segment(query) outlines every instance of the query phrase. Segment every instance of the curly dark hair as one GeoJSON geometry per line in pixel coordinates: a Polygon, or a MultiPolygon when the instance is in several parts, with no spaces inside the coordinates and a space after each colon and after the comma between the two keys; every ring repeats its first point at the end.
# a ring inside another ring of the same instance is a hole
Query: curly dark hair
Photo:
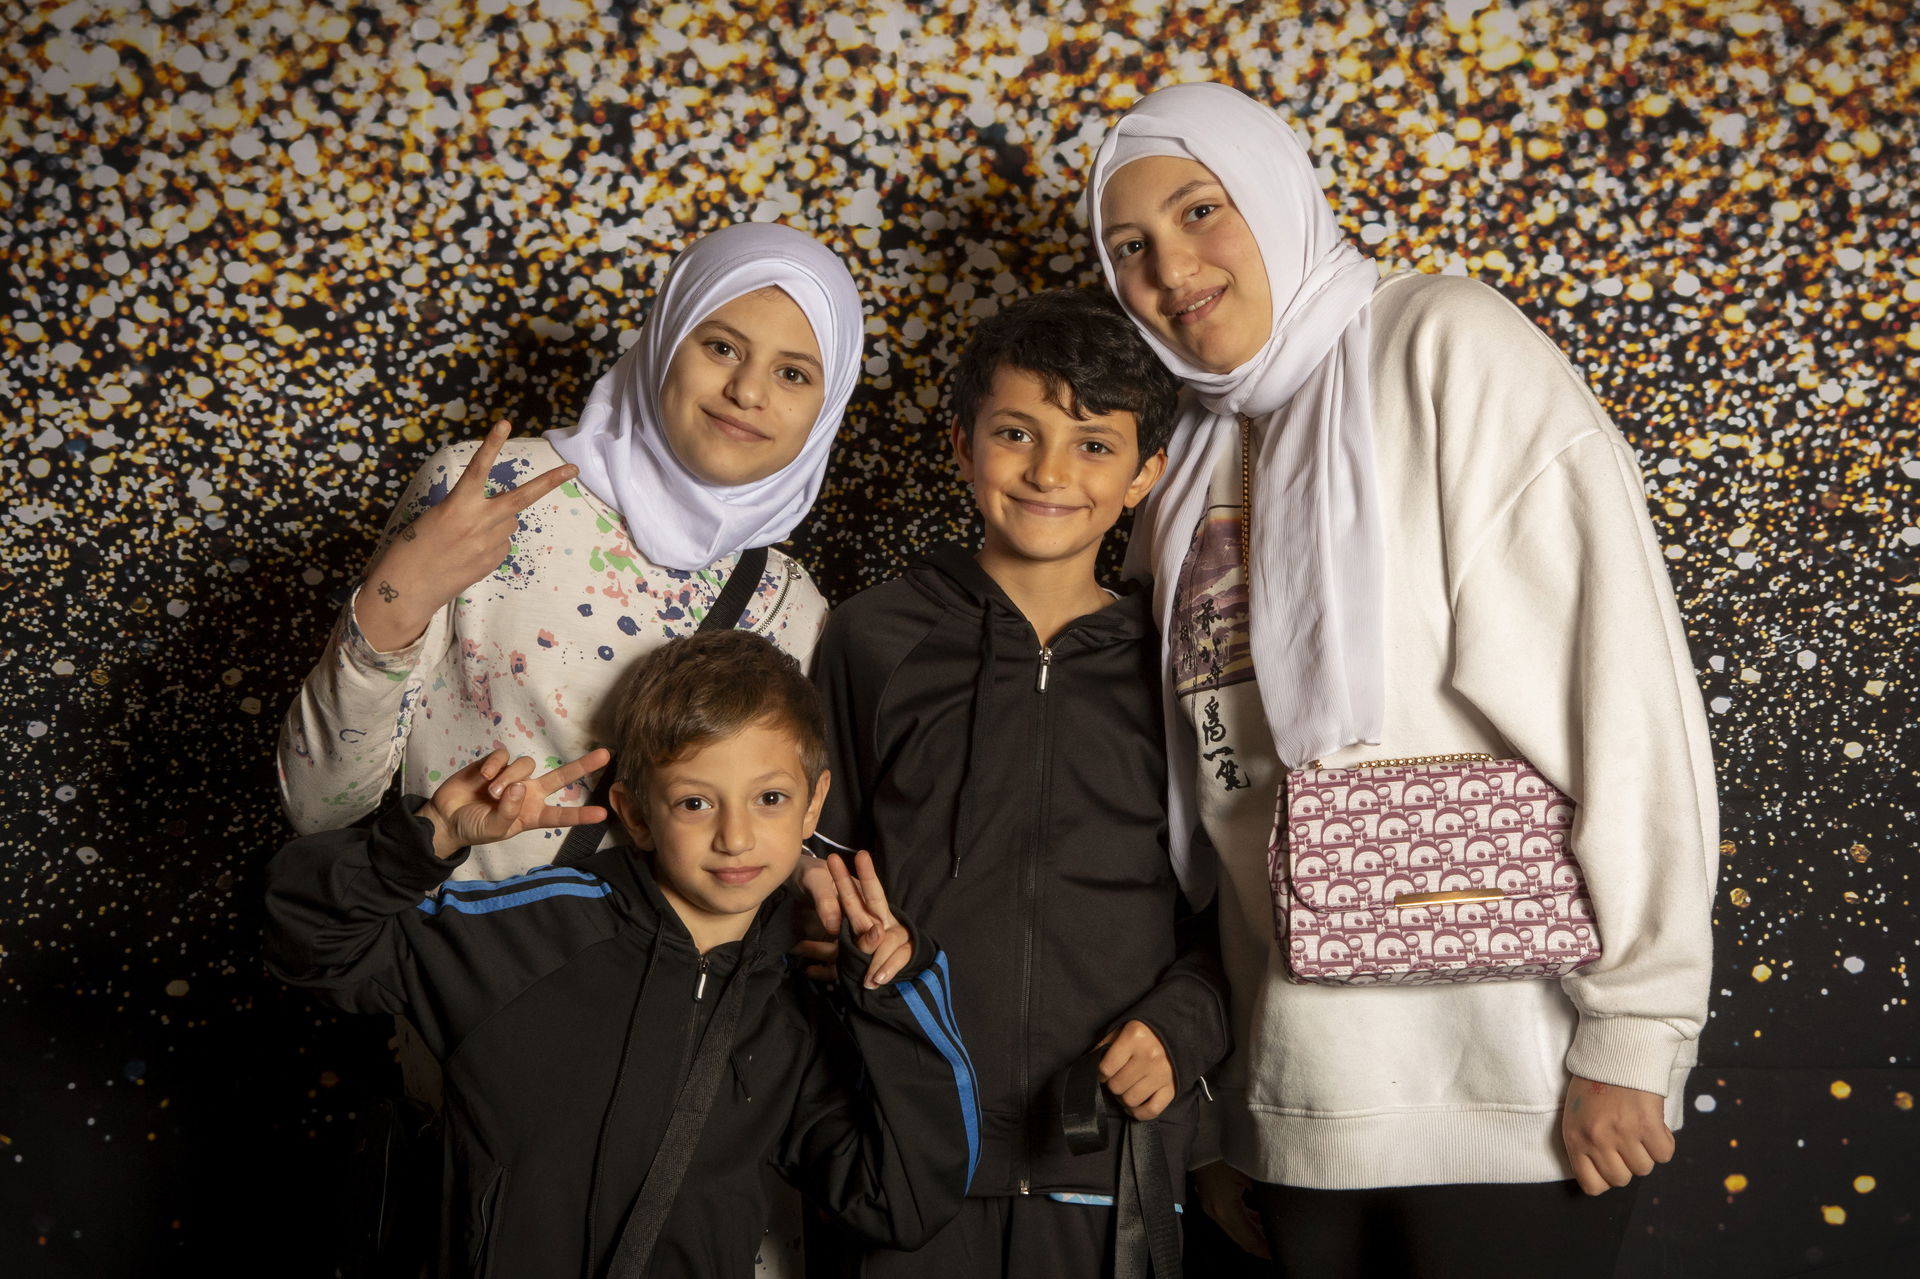
{"type": "Polygon", "coordinates": [[[1048,401],[1078,419],[1129,411],[1135,417],[1141,462],[1165,448],[1173,428],[1180,383],[1161,363],[1118,302],[1102,289],[1056,288],[1015,300],[977,325],[946,380],[951,417],[970,431],[998,370],[1007,365],[1040,377],[1048,401]]]}
{"type": "Polygon", "coordinates": [[[638,659],[616,688],[613,733],[619,780],[637,794],[644,789],[652,771],[752,725],[767,722],[792,733],[811,787],[817,783],[826,761],[824,716],[819,696],[794,659],[757,634],[739,630],[705,630],[670,641],[638,659]]]}

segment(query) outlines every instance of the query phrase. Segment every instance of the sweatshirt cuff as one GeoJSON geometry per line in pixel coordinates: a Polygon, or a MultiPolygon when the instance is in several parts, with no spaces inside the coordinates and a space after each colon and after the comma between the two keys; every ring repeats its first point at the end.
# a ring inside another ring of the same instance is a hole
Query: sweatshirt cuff
{"type": "MultiPolygon", "coordinates": [[[[843,918],[837,953],[838,982],[843,990],[864,995],[878,995],[882,989],[868,992],[863,984],[870,966],[870,956],[858,950],[851,928],[843,918]]],[[[917,976],[931,966],[939,953],[937,944],[920,929],[902,912],[894,910],[895,921],[908,930],[912,945],[912,952],[908,961],[890,980],[889,986],[896,986],[917,976]]]]}
{"type": "Polygon", "coordinates": [[[1184,1094],[1194,1081],[1218,1062],[1209,1049],[1222,1039],[1223,1012],[1214,991],[1196,977],[1183,974],[1164,979],[1117,1019],[1109,1029],[1116,1030],[1130,1020],[1140,1020],[1159,1038],[1173,1068],[1176,1095],[1184,1094]]]}
{"type": "Polygon", "coordinates": [[[1690,1041],[1679,1029],[1659,1019],[1627,1016],[1601,1017],[1582,1015],[1564,1062],[1570,1074],[1614,1086],[1627,1087],[1666,1096],[1677,1060],[1690,1041]]]}
{"type": "Polygon", "coordinates": [[[357,623],[356,609],[358,597],[366,584],[362,582],[349,597],[344,607],[342,618],[342,648],[352,665],[361,669],[404,676],[417,664],[424,649],[426,632],[410,644],[389,652],[383,652],[374,648],[357,623]]]}
{"type": "Polygon", "coordinates": [[[433,852],[433,827],[431,821],[420,814],[428,801],[417,795],[406,795],[384,807],[374,819],[369,856],[370,865],[383,880],[400,888],[424,895],[440,887],[470,855],[470,849],[463,848],[449,858],[441,859],[433,852]]]}

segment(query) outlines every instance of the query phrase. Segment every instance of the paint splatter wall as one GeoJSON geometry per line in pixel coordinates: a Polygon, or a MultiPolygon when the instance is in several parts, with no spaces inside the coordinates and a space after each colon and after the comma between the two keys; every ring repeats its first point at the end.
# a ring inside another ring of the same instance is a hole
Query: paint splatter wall
{"type": "Polygon", "coordinates": [[[1515,300],[1577,362],[1637,449],[1710,707],[1725,805],[1716,998],[1678,1156],[1639,1203],[1627,1274],[1865,1274],[1915,1241],[1920,1072],[1915,1070],[1916,607],[1920,607],[1920,43],[1897,0],[1530,0],[1526,3],[821,5],[537,3],[302,5],[288,0],[0,5],[0,401],[6,859],[0,881],[0,1268],[17,1275],[323,1268],[344,1210],[336,1171],[358,1117],[391,1083],[382,1026],[330,1014],[264,977],[258,937],[261,864],[283,836],[269,764],[274,727],[401,486],[433,447],[504,415],[529,430],[567,422],[638,324],[669,256],[698,232],[740,217],[792,221],[846,255],[870,303],[867,369],[815,518],[794,545],[834,599],[898,568],[917,545],[967,530],[967,507],[941,456],[940,376],[970,322],[1022,291],[1097,278],[1073,203],[1103,120],[1154,84],[1218,77],[1292,112],[1354,240],[1381,259],[1483,278],[1515,300]]]}

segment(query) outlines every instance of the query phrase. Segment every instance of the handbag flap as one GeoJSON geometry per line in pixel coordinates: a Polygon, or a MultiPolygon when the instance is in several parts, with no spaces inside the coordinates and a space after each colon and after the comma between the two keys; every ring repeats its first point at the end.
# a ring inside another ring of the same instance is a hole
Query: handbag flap
{"type": "Polygon", "coordinates": [[[1585,890],[1569,849],[1574,803],[1523,759],[1370,768],[1301,769],[1287,777],[1286,836],[1289,893],[1300,906],[1317,913],[1386,912],[1424,905],[1537,900],[1585,890]]]}

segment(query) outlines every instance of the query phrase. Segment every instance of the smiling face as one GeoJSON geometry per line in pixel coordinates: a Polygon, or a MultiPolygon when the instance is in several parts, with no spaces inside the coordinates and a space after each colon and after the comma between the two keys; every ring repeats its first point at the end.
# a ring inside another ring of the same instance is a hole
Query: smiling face
{"type": "Polygon", "coordinates": [[[823,368],[818,343],[801,308],[784,292],[771,286],[731,300],[708,315],[683,339],[670,362],[659,397],[665,435],[677,459],[703,481],[718,486],[737,486],[772,476],[799,456],[824,402],[823,368]]]}
{"type": "Polygon", "coordinates": [[[1126,163],[1106,182],[1101,201],[1102,247],[1112,265],[1117,295],[1130,313],[1166,345],[1193,364],[1212,373],[1227,373],[1255,355],[1267,341],[1273,325],[1273,305],[1263,257],[1249,227],[1213,172],[1190,158],[1153,156],[1126,163]]]}
{"type": "Polygon", "coordinates": [[[993,574],[996,561],[1007,566],[1084,562],[1089,578],[1102,539],[1125,509],[1142,501],[1165,465],[1165,453],[1140,461],[1134,413],[1124,411],[1081,419],[1048,399],[1044,379],[1029,371],[1004,364],[999,367],[972,423],[955,422],[951,436],[962,480],[971,484],[986,527],[980,562],[993,574]]]}
{"type": "Polygon", "coordinates": [[[637,846],[652,851],[655,881],[702,951],[744,936],[763,901],[790,877],[801,854],[801,842],[814,831],[831,779],[824,770],[811,788],[795,733],[771,717],[689,750],[678,759],[650,770],[641,795],[616,782],[609,800],[637,846]]]}

